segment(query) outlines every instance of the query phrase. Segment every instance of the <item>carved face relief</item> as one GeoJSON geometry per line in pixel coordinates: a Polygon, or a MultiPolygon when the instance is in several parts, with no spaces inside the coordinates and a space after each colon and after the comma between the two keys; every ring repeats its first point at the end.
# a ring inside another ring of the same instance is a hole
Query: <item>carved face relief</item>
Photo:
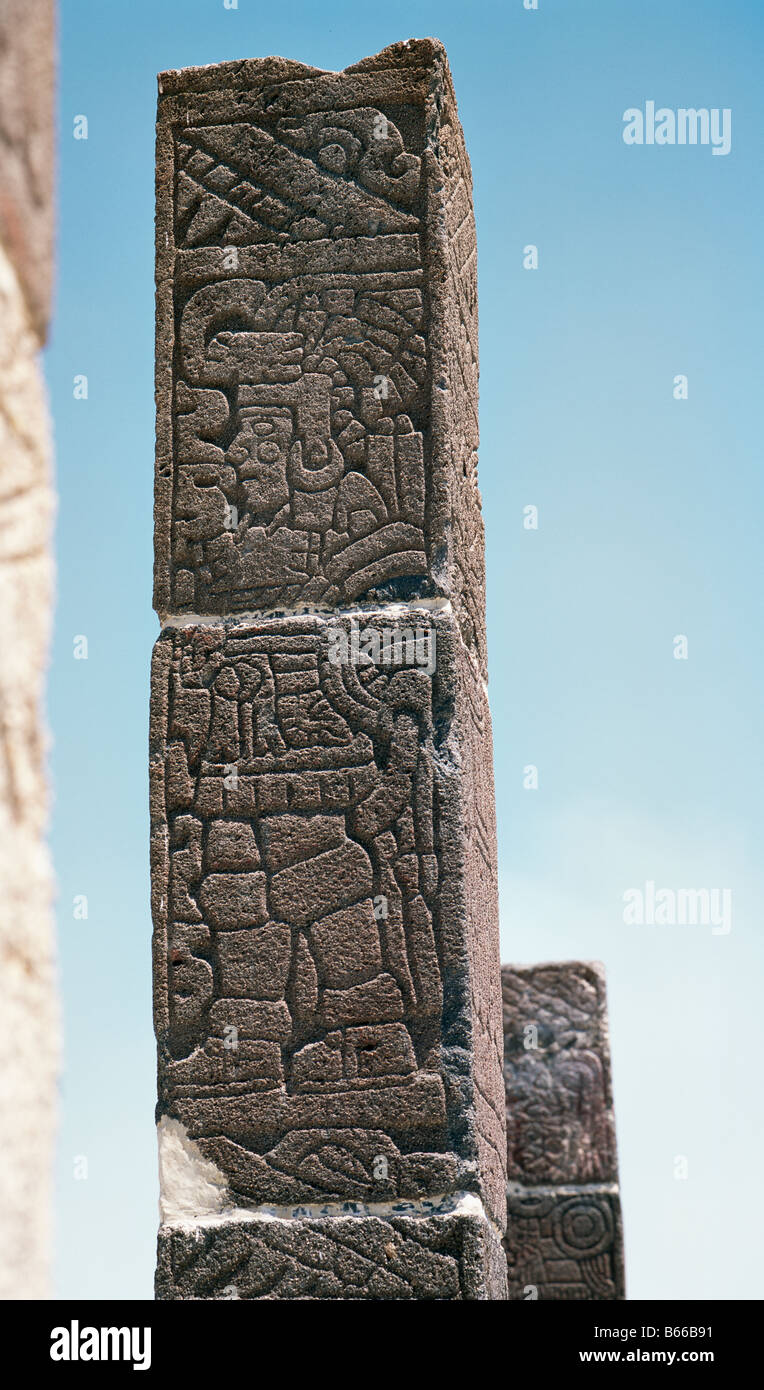
{"type": "Polygon", "coordinates": [[[407,150],[396,124],[372,108],[245,124],[182,127],[175,136],[174,236],[177,253],[174,306],[177,332],[173,418],[174,490],[172,552],[176,606],[233,611],[307,602],[333,606],[393,580],[426,574],[424,530],[427,359],[420,241],[422,192],[420,155],[407,150]]]}

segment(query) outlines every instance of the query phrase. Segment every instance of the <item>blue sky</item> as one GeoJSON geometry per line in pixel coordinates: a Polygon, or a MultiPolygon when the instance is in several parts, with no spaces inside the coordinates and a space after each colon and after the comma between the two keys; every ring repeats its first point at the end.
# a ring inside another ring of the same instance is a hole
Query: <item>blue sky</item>
{"type": "Polygon", "coordinates": [[[132,0],[130,6],[63,0],[61,23],[58,298],[46,366],[55,423],[59,496],[57,629],[49,682],[53,819],[65,1033],[58,1182],[57,1294],[68,1297],[151,1297],[157,1216],[146,773],[149,657],[159,627],[151,609],[153,434],[153,132],[157,70],[274,53],[337,70],[401,38],[434,34],[447,45],[474,174],[479,256],[481,339],[481,484],[486,522],[490,667],[498,807],[503,960],[602,959],[607,966],[630,1297],[761,1299],[757,1170],[762,1142],[760,1065],[764,906],[761,689],[762,420],[764,13],[758,0],[544,0],[531,12],[521,2],[257,5],[253,0],[132,0]],[[622,113],[649,100],[660,106],[732,108],[732,152],[717,158],[708,146],[625,146],[622,113]],[[652,880],[659,888],[732,890],[732,930],[624,924],[623,892],[652,880]],[[523,247],[538,245],[539,270],[523,269],[523,247]],[[73,399],[73,377],[88,375],[88,400],[73,399]],[[523,529],[523,507],[538,506],[538,531],[523,529]],[[539,790],[523,789],[523,767],[538,767],[539,790]],[[88,895],[88,920],[72,917],[76,894],[88,895]],[[88,140],[72,138],[76,115],[88,116],[88,140]],[[673,399],[676,375],[688,376],[688,400],[673,399]],[[88,637],[88,660],[74,660],[74,637],[88,637]],[[673,658],[676,635],[687,636],[688,660],[673,658]]]}

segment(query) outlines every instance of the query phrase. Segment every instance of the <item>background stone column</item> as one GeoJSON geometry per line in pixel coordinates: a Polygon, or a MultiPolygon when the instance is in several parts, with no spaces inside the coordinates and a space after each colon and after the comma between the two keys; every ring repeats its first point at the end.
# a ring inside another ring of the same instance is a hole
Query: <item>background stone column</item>
{"type": "Polygon", "coordinates": [[[51,622],[52,576],[50,537],[53,503],[50,470],[51,447],[47,403],[38,356],[46,332],[51,296],[53,223],[54,7],[52,0],[4,0],[0,10],[0,881],[4,887],[0,928],[0,1298],[42,1298],[48,1294],[56,1075],[58,1056],[58,1014],[53,965],[52,879],[44,837],[47,809],[41,705],[51,622]]]}
{"type": "Polygon", "coordinates": [[[599,963],[567,962],[524,967],[502,966],[507,1127],[507,1230],[505,1239],[510,1300],[615,1300],[625,1298],[624,1260],[604,970],[599,963]]]}
{"type": "Polygon", "coordinates": [[[483,534],[477,479],[477,300],[470,170],[443,47],[427,39],[396,45],[338,74],[274,58],[161,74],[157,142],[157,440],[155,604],[163,625],[152,668],[151,786],[154,953],[162,1219],[156,1291],[161,1298],[506,1298],[504,1103],[491,732],[485,689],[483,534]]]}

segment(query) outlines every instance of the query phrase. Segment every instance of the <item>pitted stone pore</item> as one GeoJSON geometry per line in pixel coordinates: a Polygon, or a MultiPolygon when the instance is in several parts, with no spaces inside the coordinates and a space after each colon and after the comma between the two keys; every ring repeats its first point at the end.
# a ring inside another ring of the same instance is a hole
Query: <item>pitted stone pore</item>
{"type": "Polygon", "coordinates": [[[271,58],[161,74],[158,118],[156,604],[159,613],[231,614],[303,607],[322,608],[440,594],[452,600],[463,639],[484,664],[483,530],[477,481],[477,298],[471,176],[444,50],[435,40],[401,43],[339,74],[271,58]]]}
{"type": "Polygon", "coordinates": [[[238,1204],[395,1200],[465,1190],[478,1193],[499,1226],[504,1220],[504,1135],[495,850],[490,725],[484,692],[451,619],[422,612],[405,621],[379,611],[354,638],[350,620],[303,618],[166,630],[156,645],[152,681],[152,797],[156,1015],[160,1054],[160,1111],[182,1124],[204,1159],[218,1166],[238,1204]]]}

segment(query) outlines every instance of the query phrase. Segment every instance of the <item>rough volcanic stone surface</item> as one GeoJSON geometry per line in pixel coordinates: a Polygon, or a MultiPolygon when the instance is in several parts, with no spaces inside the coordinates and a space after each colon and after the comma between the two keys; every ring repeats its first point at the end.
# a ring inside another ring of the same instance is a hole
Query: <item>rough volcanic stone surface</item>
{"type": "Polygon", "coordinates": [[[510,1299],[610,1301],[624,1299],[623,1236],[618,1192],[595,1186],[568,1190],[510,1191],[507,1204],[507,1231],[504,1238],[510,1299]]]}
{"type": "Polygon", "coordinates": [[[604,975],[601,966],[574,963],[523,968],[502,967],[502,984],[504,1019],[504,1074],[506,1094],[508,1180],[533,1185],[616,1181],[617,1168],[604,975]]]}
{"type": "Polygon", "coordinates": [[[624,1297],[623,1240],[620,1206],[604,970],[597,964],[575,962],[528,967],[502,966],[507,1144],[507,1252],[510,1298],[569,1299],[615,1299],[624,1297]]]}
{"type": "Polygon", "coordinates": [[[477,323],[476,258],[471,175],[444,49],[435,40],[410,40],[336,74],[274,57],[160,74],[157,139],[157,420],[155,604],[159,613],[214,615],[353,605],[443,595],[452,601],[463,640],[484,664],[483,529],[477,480],[477,323]]]}
{"type": "Polygon", "coordinates": [[[361,653],[375,631],[380,647],[359,660],[344,659],[353,642],[350,619],[308,617],[166,629],[156,645],[153,665],[151,753],[155,1011],[160,1063],[159,1116],[179,1123],[205,1164],[213,1164],[235,1205],[416,1199],[460,1191],[478,1194],[499,1228],[505,1217],[505,1140],[490,720],[483,687],[451,618],[422,611],[416,617],[379,613],[359,632],[361,653]]]}
{"type": "Polygon", "coordinates": [[[179,1229],[159,1231],[156,1295],[161,1300],[217,1299],[396,1300],[443,1301],[506,1299],[506,1269],[500,1238],[493,1225],[482,1216],[458,1214],[410,1217],[405,1215],[286,1219],[227,1222],[193,1231],[179,1229]]]}

